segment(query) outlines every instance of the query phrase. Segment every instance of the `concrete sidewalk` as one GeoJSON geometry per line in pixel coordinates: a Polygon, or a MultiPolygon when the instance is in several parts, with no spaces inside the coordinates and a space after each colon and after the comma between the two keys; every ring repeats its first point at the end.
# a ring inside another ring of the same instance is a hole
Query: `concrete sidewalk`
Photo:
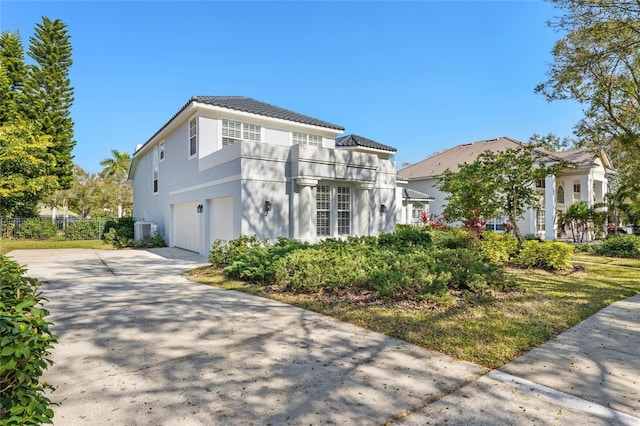
{"type": "Polygon", "coordinates": [[[59,341],[53,352],[54,365],[47,370],[45,380],[58,386],[51,399],[61,402],[54,419],[56,425],[101,425],[324,424],[381,425],[389,421],[404,424],[640,424],[640,295],[610,306],[557,338],[500,369],[489,373],[485,368],[436,353],[304,310],[269,300],[192,283],[178,274],[207,262],[203,257],[178,249],[163,248],[146,251],[44,250],[10,252],[10,257],[29,267],[29,275],[50,282],[42,287],[59,341]]]}

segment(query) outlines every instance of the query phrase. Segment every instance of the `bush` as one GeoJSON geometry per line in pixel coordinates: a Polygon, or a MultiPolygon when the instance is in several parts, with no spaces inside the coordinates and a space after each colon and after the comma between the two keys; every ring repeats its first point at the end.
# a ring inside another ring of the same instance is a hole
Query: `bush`
{"type": "Polygon", "coordinates": [[[259,240],[255,235],[250,236],[242,235],[238,239],[228,240],[219,239],[215,240],[210,251],[208,261],[215,267],[220,268],[232,263],[239,256],[256,247],[262,247],[266,245],[266,241],[259,240]]]}
{"type": "Polygon", "coordinates": [[[111,220],[107,221],[104,227],[104,232],[103,236],[105,241],[117,248],[123,248],[132,246],[134,237],[134,229],[135,219],[129,216],[125,216],[117,219],[118,220],[111,220]]]}
{"type": "Polygon", "coordinates": [[[480,246],[485,260],[495,263],[501,264],[505,264],[509,262],[510,258],[516,255],[518,247],[517,238],[511,235],[492,232],[483,232],[480,242],[480,246]]]}
{"type": "Polygon", "coordinates": [[[436,279],[434,272],[435,261],[432,255],[424,249],[420,249],[399,257],[396,252],[389,251],[379,252],[377,257],[370,267],[368,286],[376,291],[377,296],[381,298],[402,297],[415,297],[419,298],[425,295],[436,295],[441,296],[445,294],[447,290],[446,285],[441,281],[436,279]]]}
{"type": "Polygon", "coordinates": [[[17,233],[20,238],[33,239],[46,239],[50,238],[56,234],[58,229],[54,223],[50,220],[44,220],[40,218],[31,218],[26,220],[20,225],[17,233]]]}
{"type": "Polygon", "coordinates": [[[39,283],[36,279],[24,277],[25,269],[0,254],[0,418],[4,419],[2,424],[32,424],[51,423],[54,413],[49,407],[52,403],[44,394],[45,390],[54,390],[51,385],[38,383],[42,373],[52,362],[46,358],[57,337],[49,332],[49,324],[44,318],[50,313],[40,306],[41,302],[38,293],[39,283]]]}
{"type": "Polygon", "coordinates": [[[340,243],[332,241],[302,250],[296,250],[288,253],[276,262],[274,266],[274,275],[276,283],[294,291],[307,292],[314,292],[322,290],[330,291],[352,287],[361,287],[367,282],[368,262],[368,252],[372,251],[371,247],[367,250],[361,245],[356,244],[340,243]]]}
{"type": "Polygon", "coordinates": [[[148,248],[161,247],[165,247],[166,245],[164,238],[160,234],[156,232],[153,236],[148,237],[144,237],[138,240],[133,242],[132,245],[137,248],[148,248]]]}
{"type": "Polygon", "coordinates": [[[574,250],[573,246],[561,242],[549,241],[541,242],[533,240],[523,241],[523,247],[516,257],[512,259],[511,263],[516,266],[527,268],[538,268],[553,271],[571,268],[570,257],[574,250]]]}
{"type": "Polygon", "coordinates": [[[92,220],[90,221],[82,221],[74,222],[68,225],[65,231],[65,238],[73,240],[84,240],[101,239],[102,235],[103,227],[101,222],[96,220],[92,220]]]}
{"type": "Polygon", "coordinates": [[[499,265],[484,262],[483,255],[479,250],[464,249],[441,249],[434,252],[433,254],[435,265],[434,271],[439,285],[445,286],[449,289],[462,290],[468,290],[474,292],[482,292],[492,289],[500,289],[506,287],[510,283],[506,283],[503,270],[499,265]]]}
{"type": "Polygon", "coordinates": [[[640,258],[640,237],[633,235],[621,235],[617,236],[611,237],[603,241],[600,245],[596,246],[594,250],[596,254],[608,256],[631,258],[640,258]]]}
{"type": "Polygon", "coordinates": [[[410,248],[416,246],[423,247],[427,247],[431,245],[431,234],[428,228],[421,226],[398,225],[395,233],[383,233],[378,238],[378,244],[383,246],[401,248],[410,248]]]}
{"type": "Polygon", "coordinates": [[[275,280],[275,275],[274,266],[277,260],[283,257],[292,251],[306,249],[308,245],[297,241],[284,238],[279,238],[275,244],[271,245],[266,244],[256,246],[241,253],[234,256],[234,259],[230,265],[224,269],[224,275],[229,278],[234,278],[261,284],[272,284],[275,280]]]}
{"type": "Polygon", "coordinates": [[[463,248],[473,249],[479,247],[479,240],[473,236],[469,230],[462,228],[452,228],[446,231],[432,231],[431,236],[433,244],[436,247],[452,249],[463,248]]]}

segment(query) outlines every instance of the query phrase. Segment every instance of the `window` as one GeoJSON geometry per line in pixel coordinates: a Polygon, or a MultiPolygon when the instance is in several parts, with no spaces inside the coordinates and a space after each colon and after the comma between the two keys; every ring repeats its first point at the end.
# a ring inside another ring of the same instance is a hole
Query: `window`
{"type": "Polygon", "coordinates": [[[546,183],[545,179],[538,179],[536,183],[536,187],[540,189],[542,189],[546,188],[546,183]]]}
{"type": "Polygon", "coordinates": [[[197,154],[197,118],[194,118],[189,121],[189,156],[192,157],[197,154]]]}
{"type": "Polygon", "coordinates": [[[423,203],[413,203],[412,206],[412,222],[415,223],[421,223],[422,219],[422,212],[426,212],[427,208],[425,204],[423,203]]]}
{"type": "Polygon", "coordinates": [[[538,232],[543,232],[546,230],[545,217],[545,209],[537,209],[536,212],[536,228],[538,232]]]}
{"type": "Polygon", "coordinates": [[[224,147],[232,144],[241,140],[258,141],[257,142],[261,141],[261,127],[258,125],[251,124],[230,120],[222,119],[222,146],[224,147]]]}
{"type": "Polygon", "coordinates": [[[158,193],[159,187],[159,166],[158,168],[159,158],[158,147],[154,147],[153,154],[153,165],[152,169],[153,193],[158,193]]]}
{"type": "Polygon", "coordinates": [[[564,190],[563,186],[559,186],[557,190],[556,199],[556,203],[559,204],[564,204],[565,197],[564,190]]]}
{"type": "Polygon", "coordinates": [[[580,200],[581,196],[581,187],[580,183],[574,183],[573,186],[573,197],[574,201],[579,200],[580,200]]]}
{"type": "Polygon", "coordinates": [[[350,189],[349,187],[337,187],[337,208],[338,218],[337,216],[338,234],[341,235],[350,235],[350,214],[351,216],[350,208],[351,204],[350,189]]]}
{"type": "Polygon", "coordinates": [[[331,188],[326,185],[319,185],[316,189],[316,227],[318,236],[326,236],[330,235],[330,222],[331,202],[330,204],[331,196],[331,188]]]}
{"type": "Polygon", "coordinates": [[[163,142],[161,142],[159,146],[159,159],[161,163],[165,158],[165,143],[163,142]]]}
{"type": "Polygon", "coordinates": [[[322,137],[317,135],[310,134],[298,132],[293,132],[292,137],[292,141],[295,146],[295,144],[308,145],[317,146],[322,147],[322,137]]]}

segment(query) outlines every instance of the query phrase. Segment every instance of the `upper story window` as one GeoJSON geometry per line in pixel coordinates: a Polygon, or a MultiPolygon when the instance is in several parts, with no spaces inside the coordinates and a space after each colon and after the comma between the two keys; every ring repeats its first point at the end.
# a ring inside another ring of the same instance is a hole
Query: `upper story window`
{"type": "Polygon", "coordinates": [[[576,200],[580,200],[581,194],[581,184],[579,183],[574,183],[573,186],[573,197],[574,201],[576,200]]]}
{"type": "Polygon", "coordinates": [[[194,118],[189,121],[189,156],[192,157],[197,154],[197,118],[194,118]]]}
{"type": "Polygon", "coordinates": [[[257,141],[257,142],[261,141],[261,126],[253,124],[246,123],[230,120],[222,119],[222,147],[227,146],[241,140],[257,141]]]}
{"type": "Polygon", "coordinates": [[[322,147],[322,137],[317,135],[310,134],[298,132],[292,132],[292,141],[294,145],[297,144],[317,146],[322,147]]]}
{"type": "Polygon", "coordinates": [[[162,162],[165,158],[165,143],[163,142],[161,142],[159,146],[159,161],[162,162]]]}
{"type": "Polygon", "coordinates": [[[536,187],[540,189],[542,189],[546,188],[546,183],[545,179],[538,179],[536,183],[536,187]]]}

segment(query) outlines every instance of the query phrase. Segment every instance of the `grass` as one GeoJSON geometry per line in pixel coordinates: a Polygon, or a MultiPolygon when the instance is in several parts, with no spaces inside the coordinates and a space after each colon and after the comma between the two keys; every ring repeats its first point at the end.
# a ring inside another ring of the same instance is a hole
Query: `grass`
{"type": "Polygon", "coordinates": [[[0,254],[5,254],[13,250],[26,249],[59,249],[72,248],[95,249],[99,249],[106,250],[113,249],[112,245],[108,244],[101,240],[65,240],[61,241],[51,240],[27,240],[23,239],[11,240],[2,239],[0,242],[0,254]]]}
{"type": "MultiPolygon", "coordinates": [[[[277,300],[317,312],[437,351],[449,354],[458,359],[474,362],[490,368],[497,368],[546,341],[614,302],[640,293],[640,261],[588,256],[589,262],[598,264],[581,264],[571,273],[556,274],[540,271],[528,271],[513,270],[509,272],[519,284],[517,290],[479,298],[458,294],[454,302],[438,303],[433,301],[413,302],[403,301],[387,302],[374,299],[366,295],[342,294],[301,294],[287,293],[243,282],[226,280],[219,271],[211,267],[198,268],[188,273],[187,277],[195,281],[277,300]],[[626,269],[610,265],[624,265],[626,269]]],[[[585,261],[583,255],[578,255],[575,260],[585,261]]]]}

